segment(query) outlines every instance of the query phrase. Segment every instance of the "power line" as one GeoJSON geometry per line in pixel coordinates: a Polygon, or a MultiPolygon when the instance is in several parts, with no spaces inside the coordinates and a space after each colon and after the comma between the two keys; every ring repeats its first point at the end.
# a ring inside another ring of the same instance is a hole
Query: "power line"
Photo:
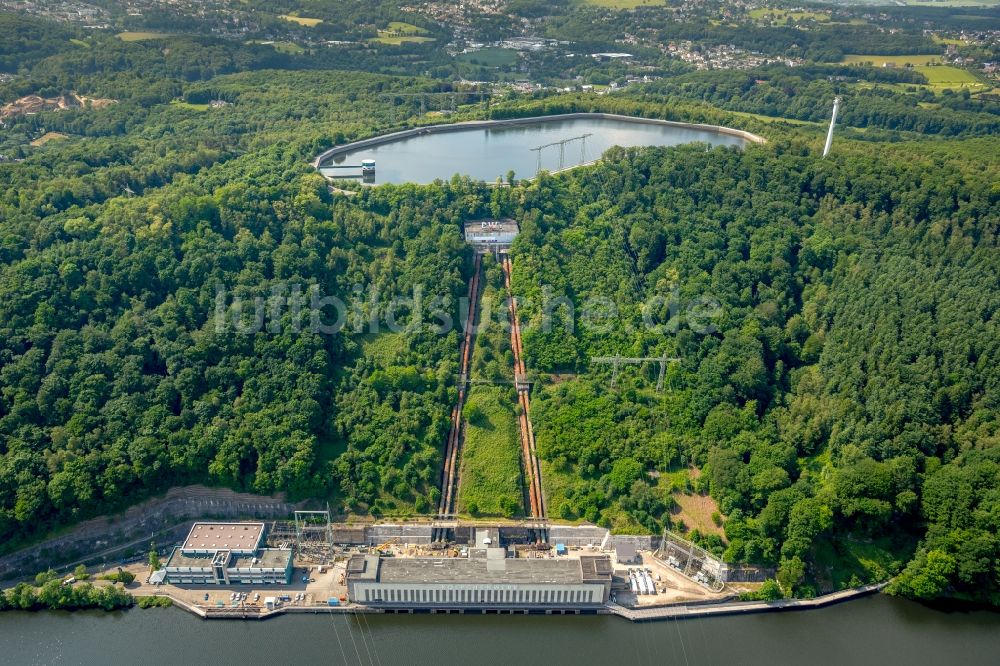
{"type": "Polygon", "coordinates": [[[581,164],[585,162],[586,150],[586,139],[594,134],[586,133],[581,135],[576,136],[556,141],[530,148],[530,150],[536,152],[537,156],[536,171],[536,176],[541,170],[541,154],[544,149],[557,146],[559,147],[559,171],[565,168],[565,145],[577,140],[581,141],[581,164]]]}
{"type": "Polygon", "coordinates": [[[591,357],[591,363],[611,364],[612,368],[612,372],[611,389],[615,388],[617,378],[621,365],[626,365],[641,364],[647,362],[659,362],[659,370],[656,388],[657,393],[663,391],[667,363],[678,363],[682,360],[677,357],[669,357],[665,355],[658,357],[625,357],[618,355],[607,357],[591,357]]]}

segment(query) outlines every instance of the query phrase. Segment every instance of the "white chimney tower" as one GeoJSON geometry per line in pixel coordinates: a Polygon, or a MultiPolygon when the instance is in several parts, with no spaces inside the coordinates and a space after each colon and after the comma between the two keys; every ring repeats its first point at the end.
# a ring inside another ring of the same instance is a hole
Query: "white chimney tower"
{"type": "Polygon", "coordinates": [[[831,147],[834,129],[841,99],[839,96],[834,99],[833,111],[823,152],[824,159],[830,151],[831,147]]]}

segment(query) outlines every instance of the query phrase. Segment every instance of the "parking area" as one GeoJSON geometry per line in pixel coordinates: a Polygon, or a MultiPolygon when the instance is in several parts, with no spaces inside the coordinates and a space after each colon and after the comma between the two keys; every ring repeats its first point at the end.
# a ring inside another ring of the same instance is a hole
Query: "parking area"
{"type": "Polygon", "coordinates": [[[138,595],[150,595],[158,593],[166,593],[192,605],[205,608],[233,608],[264,609],[267,598],[274,598],[277,606],[295,606],[327,605],[329,599],[334,598],[342,603],[346,601],[347,589],[344,583],[344,562],[339,562],[331,566],[321,566],[295,567],[292,583],[287,585],[173,585],[169,584],[153,585],[145,582],[149,567],[140,564],[125,567],[136,575],[136,582],[129,588],[132,593],[138,595]]]}

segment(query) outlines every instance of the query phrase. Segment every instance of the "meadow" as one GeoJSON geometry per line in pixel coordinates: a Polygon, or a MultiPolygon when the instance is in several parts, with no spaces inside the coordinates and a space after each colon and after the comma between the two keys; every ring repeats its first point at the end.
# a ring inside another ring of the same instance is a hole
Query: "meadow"
{"type": "Polygon", "coordinates": [[[434,41],[434,38],[426,36],[427,30],[418,26],[403,22],[393,21],[388,23],[386,28],[378,31],[378,36],[369,41],[385,44],[394,45],[399,45],[405,43],[418,43],[434,41]]]}
{"type": "Polygon", "coordinates": [[[516,51],[509,49],[491,47],[476,51],[462,54],[456,58],[460,61],[490,67],[497,67],[515,64],[518,60],[518,56],[516,51]]]}
{"type": "Polygon", "coordinates": [[[918,66],[914,68],[928,79],[928,86],[937,89],[943,89],[947,88],[956,89],[967,88],[974,91],[986,89],[988,86],[980,81],[969,71],[958,67],[943,65],[939,66],[918,66]]]}
{"type": "Polygon", "coordinates": [[[940,63],[942,59],[940,54],[887,55],[871,55],[851,54],[844,57],[842,62],[846,64],[867,63],[871,63],[878,68],[890,63],[895,66],[898,67],[909,65],[917,66],[940,63]]]}
{"type": "Polygon", "coordinates": [[[310,27],[314,27],[323,22],[323,19],[302,17],[293,15],[282,14],[278,17],[285,20],[296,23],[303,26],[310,27]]]}
{"type": "Polygon", "coordinates": [[[625,10],[634,9],[642,7],[653,7],[665,5],[665,0],[582,0],[583,4],[611,9],[625,10]]]}
{"type": "Polygon", "coordinates": [[[126,31],[124,32],[118,33],[117,37],[122,40],[128,42],[132,42],[156,39],[163,39],[173,36],[169,33],[138,31],[126,31]]]}
{"type": "Polygon", "coordinates": [[[466,425],[458,503],[459,512],[483,516],[501,516],[510,517],[521,514],[523,510],[521,482],[520,450],[518,424],[510,389],[495,386],[475,385],[469,392],[464,411],[466,425]]]}
{"type": "Polygon", "coordinates": [[[780,23],[788,21],[790,19],[797,21],[812,20],[818,22],[830,22],[830,14],[821,12],[788,10],[769,8],[757,8],[748,13],[749,17],[757,20],[776,21],[780,23]]]}
{"type": "Polygon", "coordinates": [[[70,138],[65,134],[58,132],[52,132],[50,131],[30,142],[30,145],[37,147],[45,144],[51,141],[66,140],[64,139],[70,138]]]}

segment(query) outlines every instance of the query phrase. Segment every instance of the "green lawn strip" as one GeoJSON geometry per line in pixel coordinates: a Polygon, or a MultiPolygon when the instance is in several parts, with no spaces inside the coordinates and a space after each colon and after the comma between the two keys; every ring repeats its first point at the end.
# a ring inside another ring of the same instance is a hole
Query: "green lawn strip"
{"type": "Polygon", "coordinates": [[[515,411],[514,389],[487,385],[474,385],[467,398],[463,416],[466,423],[458,507],[459,512],[480,516],[498,516],[511,517],[523,513],[518,416],[515,411]]]}

